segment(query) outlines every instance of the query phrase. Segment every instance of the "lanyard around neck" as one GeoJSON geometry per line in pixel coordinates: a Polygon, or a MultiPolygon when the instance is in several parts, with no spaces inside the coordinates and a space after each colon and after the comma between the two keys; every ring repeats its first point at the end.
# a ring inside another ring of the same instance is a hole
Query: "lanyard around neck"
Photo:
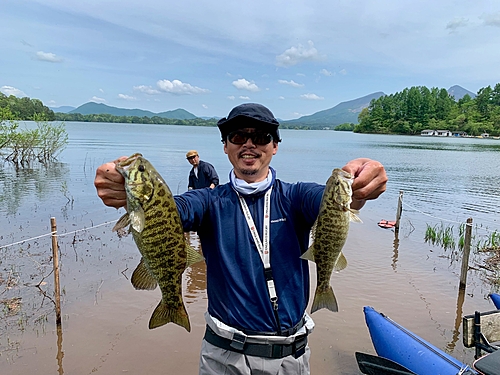
{"type": "Polygon", "coordinates": [[[262,242],[259,235],[247,204],[244,198],[236,191],[247,223],[260,256],[263,263],[266,275],[266,279],[271,301],[273,305],[277,302],[277,297],[274,284],[271,273],[270,256],[270,199],[272,187],[264,195],[264,206],[263,235],[262,242]]]}
{"type": "Polygon", "coordinates": [[[276,292],[275,286],[270,263],[270,198],[272,189],[272,185],[264,196],[264,204],[263,235],[262,242],[260,239],[256,227],[245,199],[236,191],[246,220],[254,241],[259,253],[264,266],[264,274],[267,285],[268,291],[276,322],[278,335],[282,334],[280,319],[278,311],[278,298],[276,292]]]}

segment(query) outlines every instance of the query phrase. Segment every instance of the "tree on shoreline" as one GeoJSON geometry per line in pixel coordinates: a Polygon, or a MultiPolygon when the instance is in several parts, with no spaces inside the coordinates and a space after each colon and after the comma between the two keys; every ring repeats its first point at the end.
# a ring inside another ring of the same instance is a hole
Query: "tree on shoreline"
{"type": "Polygon", "coordinates": [[[358,118],[359,124],[355,126],[354,132],[363,133],[398,134],[415,135],[426,129],[447,130],[454,132],[464,132],[470,135],[479,135],[485,132],[495,136],[500,135],[500,82],[493,89],[489,86],[479,90],[477,95],[474,99],[467,95],[457,101],[444,89],[433,88],[429,90],[425,86],[406,88],[401,92],[381,97],[371,101],[370,106],[362,110],[358,118]]]}

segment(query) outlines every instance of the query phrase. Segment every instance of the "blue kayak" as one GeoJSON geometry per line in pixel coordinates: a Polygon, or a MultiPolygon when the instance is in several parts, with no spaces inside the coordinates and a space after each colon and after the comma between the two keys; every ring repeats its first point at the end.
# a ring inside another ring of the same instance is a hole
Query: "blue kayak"
{"type": "Polygon", "coordinates": [[[365,306],[364,309],[365,318],[375,350],[379,356],[388,359],[405,367],[418,375],[445,375],[470,374],[478,374],[474,370],[418,336],[369,306],[365,306]]]}
{"type": "Polygon", "coordinates": [[[489,296],[493,302],[496,308],[500,310],[500,294],[493,293],[489,295],[489,296]]]}

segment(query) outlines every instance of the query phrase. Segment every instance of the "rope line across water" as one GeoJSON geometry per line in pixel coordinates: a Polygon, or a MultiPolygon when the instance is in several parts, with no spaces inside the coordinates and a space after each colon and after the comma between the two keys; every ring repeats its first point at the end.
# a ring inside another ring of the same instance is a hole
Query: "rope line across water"
{"type": "Polygon", "coordinates": [[[117,221],[115,220],[111,221],[110,221],[99,224],[88,228],[84,228],[60,234],[57,234],[57,231],[52,232],[34,237],[29,238],[22,240],[9,244],[0,246],[0,250],[8,247],[15,246],[15,245],[45,237],[54,235],[54,234],[58,236],[58,237],[62,237],[81,232],[107,225],[111,223],[115,223],[117,221]]]}

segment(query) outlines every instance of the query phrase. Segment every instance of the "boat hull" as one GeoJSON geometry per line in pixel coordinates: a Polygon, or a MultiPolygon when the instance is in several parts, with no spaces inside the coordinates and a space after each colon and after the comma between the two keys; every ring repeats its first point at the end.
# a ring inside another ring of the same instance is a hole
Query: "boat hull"
{"type": "Polygon", "coordinates": [[[500,310],[500,294],[493,293],[489,295],[494,304],[496,308],[500,310]]]}
{"type": "Polygon", "coordinates": [[[366,323],[368,327],[374,348],[379,356],[386,358],[398,363],[419,375],[457,375],[461,370],[469,367],[413,333],[371,307],[365,306],[364,311],[366,323]]]}

